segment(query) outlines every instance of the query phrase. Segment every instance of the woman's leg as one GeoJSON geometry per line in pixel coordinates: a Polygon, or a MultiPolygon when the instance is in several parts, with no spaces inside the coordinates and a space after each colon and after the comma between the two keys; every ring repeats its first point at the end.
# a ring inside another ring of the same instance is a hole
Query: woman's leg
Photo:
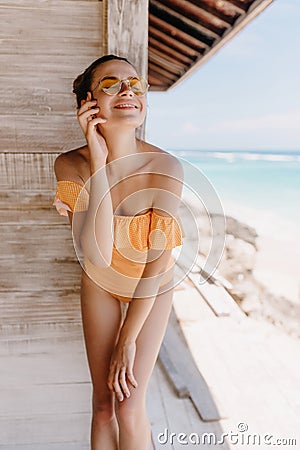
{"type": "Polygon", "coordinates": [[[116,341],[120,327],[121,313],[119,301],[112,297],[110,294],[99,287],[83,272],[82,276],[81,293],[81,306],[84,336],[93,389],[91,440],[91,450],[118,450],[118,426],[114,409],[114,394],[108,389],[107,382],[108,377],[110,360],[116,341]]]}
{"type": "MultiPolygon", "coordinates": [[[[141,330],[136,342],[136,355],[133,370],[139,387],[134,388],[129,385],[131,396],[121,402],[116,401],[116,413],[119,425],[119,450],[149,450],[151,439],[151,432],[150,423],[146,413],[146,396],[147,386],[151,376],[166,329],[172,305],[173,289],[170,291],[157,295],[154,305],[141,330]]],[[[142,299],[137,301],[143,301],[142,299]]]]}

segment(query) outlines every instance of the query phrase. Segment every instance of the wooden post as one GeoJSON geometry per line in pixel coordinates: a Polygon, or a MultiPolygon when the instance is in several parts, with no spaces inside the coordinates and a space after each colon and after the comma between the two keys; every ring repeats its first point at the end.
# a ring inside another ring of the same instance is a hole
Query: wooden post
{"type": "MultiPolygon", "coordinates": [[[[148,0],[105,0],[104,5],[104,16],[106,36],[104,46],[107,54],[112,53],[122,57],[126,57],[135,67],[138,73],[146,78],[148,73],[148,0]]],[[[137,131],[137,136],[144,139],[145,126],[141,126],[137,131]]]]}

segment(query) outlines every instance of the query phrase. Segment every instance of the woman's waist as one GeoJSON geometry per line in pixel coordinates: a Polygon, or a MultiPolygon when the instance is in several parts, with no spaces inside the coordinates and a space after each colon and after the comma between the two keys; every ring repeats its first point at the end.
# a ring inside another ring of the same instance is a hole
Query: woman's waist
{"type": "Polygon", "coordinates": [[[92,264],[88,258],[84,257],[83,261],[86,268],[89,267],[96,271],[100,273],[105,273],[112,270],[127,276],[140,277],[140,275],[143,271],[147,260],[147,252],[137,251],[131,248],[121,248],[117,249],[114,245],[113,247],[111,262],[110,266],[104,268],[100,268],[92,264]]]}

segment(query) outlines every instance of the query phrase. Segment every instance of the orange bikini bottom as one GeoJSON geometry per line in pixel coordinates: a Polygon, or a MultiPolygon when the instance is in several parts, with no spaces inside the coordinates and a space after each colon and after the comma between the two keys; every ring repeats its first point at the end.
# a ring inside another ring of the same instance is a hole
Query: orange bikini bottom
{"type": "MultiPolygon", "coordinates": [[[[127,303],[131,302],[136,288],[142,276],[145,266],[145,259],[147,256],[146,252],[139,252],[138,257],[135,253],[135,260],[126,258],[114,247],[112,262],[110,266],[106,268],[99,268],[94,265],[85,257],[83,261],[83,268],[85,272],[93,282],[101,288],[108,292],[116,299],[122,302],[127,303]]],[[[174,259],[171,255],[168,266],[161,279],[159,286],[160,288],[167,285],[173,280],[174,272],[174,259]]],[[[126,254],[128,257],[128,249],[126,249],[126,254]]]]}

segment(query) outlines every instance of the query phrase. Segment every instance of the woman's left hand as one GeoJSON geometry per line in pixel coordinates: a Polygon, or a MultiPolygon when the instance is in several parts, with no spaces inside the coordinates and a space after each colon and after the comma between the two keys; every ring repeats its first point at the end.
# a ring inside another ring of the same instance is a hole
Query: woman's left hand
{"type": "Polygon", "coordinates": [[[115,392],[119,401],[121,401],[124,399],[124,395],[128,398],[130,395],[130,393],[127,382],[130,382],[133,387],[137,387],[137,383],[133,374],[133,367],[136,350],[136,346],[135,342],[126,343],[118,342],[115,348],[111,358],[109,374],[108,379],[108,385],[109,389],[115,392]]]}

